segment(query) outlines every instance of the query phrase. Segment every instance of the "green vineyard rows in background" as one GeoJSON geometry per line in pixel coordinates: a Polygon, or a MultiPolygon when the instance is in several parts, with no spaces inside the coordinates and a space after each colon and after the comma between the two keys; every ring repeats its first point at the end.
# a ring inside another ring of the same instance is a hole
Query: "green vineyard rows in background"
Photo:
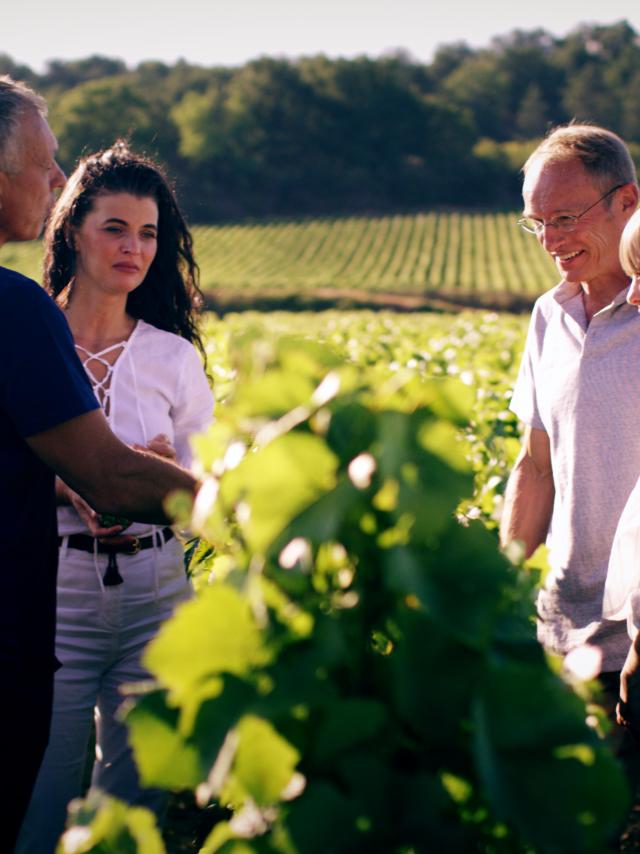
{"type": "MultiPolygon", "coordinates": [[[[326,219],[194,227],[196,257],[201,269],[202,289],[208,294],[217,290],[239,292],[260,290],[309,293],[324,288],[421,296],[450,295],[459,299],[486,294],[535,296],[553,285],[557,279],[555,267],[533,237],[516,228],[516,213],[429,212],[412,215],[326,219]]],[[[0,262],[39,280],[42,253],[39,242],[4,247],[0,262]]]]}

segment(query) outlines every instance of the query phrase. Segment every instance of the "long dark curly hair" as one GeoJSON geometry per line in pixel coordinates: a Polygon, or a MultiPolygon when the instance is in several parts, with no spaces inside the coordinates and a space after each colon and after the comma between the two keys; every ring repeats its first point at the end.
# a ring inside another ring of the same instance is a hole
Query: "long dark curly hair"
{"type": "Polygon", "coordinates": [[[57,302],[64,304],[69,295],[75,272],[76,255],[71,238],[72,229],[79,227],[93,208],[96,198],[102,194],[128,193],[139,198],[153,198],[158,206],[158,237],[156,254],[144,280],[127,298],[126,310],[132,317],[141,319],[163,330],[175,333],[195,344],[205,357],[204,347],[196,325],[195,314],[202,304],[202,294],[199,287],[199,270],[194,258],[192,237],[179,207],[173,190],[161,167],[148,157],[132,152],[125,140],[118,140],[108,149],[83,157],[70,177],[50,216],[45,235],[44,286],[57,302]]]}

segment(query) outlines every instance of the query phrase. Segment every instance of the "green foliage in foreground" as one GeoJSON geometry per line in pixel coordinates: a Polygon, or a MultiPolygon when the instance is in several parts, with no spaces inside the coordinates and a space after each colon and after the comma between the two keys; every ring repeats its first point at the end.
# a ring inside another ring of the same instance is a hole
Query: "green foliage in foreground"
{"type": "MultiPolygon", "coordinates": [[[[182,606],[148,648],[145,659],[157,682],[132,698],[127,720],[141,773],[147,784],[195,790],[201,803],[214,799],[231,808],[232,818],[215,826],[202,852],[344,852],[363,851],[602,852],[624,817],[629,798],[619,769],[600,737],[598,714],[583,684],[577,693],[549,665],[534,636],[532,578],[498,553],[494,533],[476,520],[462,526],[456,518],[458,503],[472,493],[473,475],[463,431],[471,431],[474,466],[511,446],[504,396],[522,338],[523,325],[509,319],[503,335],[497,316],[407,317],[329,314],[296,316],[297,336],[285,315],[210,321],[208,338],[219,402],[216,425],[195,443],[205,482],[189,520],[212,548],[202,550],[196,599],[182,606]],[[483,410],[489,414],[489,433],[473,422],[483,410]]],[[[123,851],[90,835],[100,821],[129,836],[132,851],[154,851],[137,842],[129,814],[109,801],[86,828],[71,826],[61,851],[123,851]]],[[[491,516],[481,482],[475,515],[491,516]]]]}
{"type": "Polygon", "coordinates": [[[109,798],[95,790],[82,801],[78,800],[72,802],[70,809],[70,822],[73,826],[65,835],[58,849],[65,854],[81,854],[81,852],[98,852],[124,854],[161,854],[165,851],[161,835],[155,823],[155,817],[148,809],[140,807],[132,807],[114,798],[109,798]]]}
{"type": "MultiPolygon", "coordinates": [[[[356,217],[216,226],[194,227],[196,257],[200,266],[203,291],[224,301],[231,294],[255,293],[274,297],[285,294],[309,295],[327,289],[339,296],[351,291],[448,298],[459,302],[479,300],[492,296],[531,298],[555,284],[557,277],[554,265],[533,236],[523,232],[515,225],[516,213],[468,213],[453,211],[423,213],[410,216],[356,217]]],[[[2,251],[0,262],[39,280],[41,276],[41,246],[38,242],[6,246],[2,251]]]]}

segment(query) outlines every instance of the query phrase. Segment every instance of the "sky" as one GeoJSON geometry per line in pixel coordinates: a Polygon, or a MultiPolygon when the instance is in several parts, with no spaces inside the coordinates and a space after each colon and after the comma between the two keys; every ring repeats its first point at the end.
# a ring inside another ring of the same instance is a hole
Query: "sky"
{"type": "Polygon", "coordinates": [[[159,0],[39,0],[15,0],[3,4],[0,51],[42,73],[48,59],[80,59],[96,54],[124,60],[130,68],[145,60],[160,60],[172,65],[179,59],[206,66],[240,64],[262,55],[295,57],[323,53],[331,57],[376,56],[402,48],[418,61],[430,62],[438,46],[463,41],[475,48],[486,46],[494,36],[507,34],[514,29],[531,30],[541,27],[556,36],[563,36],[582,23],[610,24],[625,19],[640,34],[640,0],[587,0],[581,4],[555,0],[358,0],[174,0],[168,4],[159,0]]]}

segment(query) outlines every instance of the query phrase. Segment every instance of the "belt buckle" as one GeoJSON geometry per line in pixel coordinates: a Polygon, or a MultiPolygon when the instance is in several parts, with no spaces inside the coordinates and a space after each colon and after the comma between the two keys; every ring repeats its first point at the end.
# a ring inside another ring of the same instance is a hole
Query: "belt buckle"
{"type": "Polygon", "coordinates": [[[134,555],[138,553],[141,548],[140,541],[138,537],[134,537],[132,542],[127,545],[126,551],[123,552],[127,555],[134,555]]]}

